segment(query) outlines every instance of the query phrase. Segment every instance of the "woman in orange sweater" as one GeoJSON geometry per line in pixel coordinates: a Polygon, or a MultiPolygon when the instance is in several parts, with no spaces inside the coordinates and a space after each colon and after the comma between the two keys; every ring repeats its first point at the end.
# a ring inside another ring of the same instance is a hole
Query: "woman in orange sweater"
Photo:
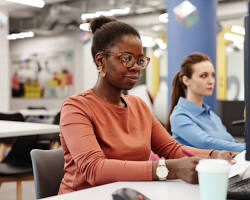
{"type": "Polygon", "coordinates": [[[122,94],[122,90],[129,90],[136,84],[141,72],[148,66],[150,59],[144,56],[143,49],[139,33],[134,28],[129,25],[111,18],[105,17],[99,17],[91,20],[91,29],[93,34],[92,49],[92,55],[100,76],[94,87],[77,95],[72,96],[65,101],[62,107],[61,113],[60,130],[61,143],[64,150],[65,164],[65,174],[60,187],[59,194],[70,192],[103,184],[118,181],[145,181],[175,179],[182,179],[191,183],[197,183],[197,174],[194,168],[201,158],[200,156],[186,157],[182,149],[195,155],[201,155],[214,158],[219,158],[232,160],[236,153],[222,151],[202,150],[181,145],[171,137],[162,125],[157,120],[145,104],[140,98],[134,96],[122,94]],[[160,157],[163,158],[159,161],[149,161],[151,149],[160,157]]]}

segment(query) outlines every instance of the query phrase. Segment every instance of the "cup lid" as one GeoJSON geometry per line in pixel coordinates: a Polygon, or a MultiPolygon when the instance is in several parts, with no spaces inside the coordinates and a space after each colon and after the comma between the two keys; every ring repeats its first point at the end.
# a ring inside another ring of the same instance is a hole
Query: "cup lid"
{"type": "Polygon", "coordinates": [[[196,167],[196,171],[203,172],[229,172],[230,170],[231,165],[227,160],[217,159],[204,159],[200,160],[196,167]]]}

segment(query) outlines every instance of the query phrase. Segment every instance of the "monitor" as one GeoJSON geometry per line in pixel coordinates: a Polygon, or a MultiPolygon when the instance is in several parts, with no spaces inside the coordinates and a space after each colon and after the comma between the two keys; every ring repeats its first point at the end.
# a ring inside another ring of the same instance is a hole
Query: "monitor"
{"type": "Polygon", "coordinates": [[[245,132],[246,151],[246,160],[250,161],[250,37],[249,39],[250,33],[250,17],[248,13],[248,16],[245,17],[245,32],[244,51],[244,92],[245,98],[244,96],[245,101],[246,113],[245,127],[244,134],[245,132]]]}

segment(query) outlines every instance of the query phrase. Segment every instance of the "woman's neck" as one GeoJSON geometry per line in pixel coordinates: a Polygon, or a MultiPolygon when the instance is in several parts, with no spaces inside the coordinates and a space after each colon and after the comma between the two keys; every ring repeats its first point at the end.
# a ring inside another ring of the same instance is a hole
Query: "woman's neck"
{"type": "Polygon", "coordinates": [[[195,104],[201,107],[202,107],[203,103],[203,96],[198,95],[190,94],[187,93],[186,99],[195,104]]]}
{"type": "Polygon", "coordinates": [[[122,102],[120,96],[121,98],[121,90],[118,90],[113,87],[108,87],[106,84],[105,86],[98,81],[95,86],[94,85],[93,91],[96,95],[108,102],[112,104],[117,105],[121,107],[124,107],[124,103],[122,102]]]}

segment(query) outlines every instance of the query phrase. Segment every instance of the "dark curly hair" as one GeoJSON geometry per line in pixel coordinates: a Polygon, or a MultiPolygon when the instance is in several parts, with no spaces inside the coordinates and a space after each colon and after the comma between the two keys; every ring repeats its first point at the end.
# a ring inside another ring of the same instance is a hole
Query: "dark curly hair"
{"type": "Polygon", "coordinates": [[[95,62],[95,57],[98,52],[104,51],[109,48],[113,46],[118,39],[122,36],[131,34],[136,36],[140,39],[140,36],[137,30],[128,24],[119,21],[114,18],[102,16],[95,18],[93,18],[90,22],[90,28],[94,36],[93,37],[92,46],[91,48],[92,56],[95,62]]]}

